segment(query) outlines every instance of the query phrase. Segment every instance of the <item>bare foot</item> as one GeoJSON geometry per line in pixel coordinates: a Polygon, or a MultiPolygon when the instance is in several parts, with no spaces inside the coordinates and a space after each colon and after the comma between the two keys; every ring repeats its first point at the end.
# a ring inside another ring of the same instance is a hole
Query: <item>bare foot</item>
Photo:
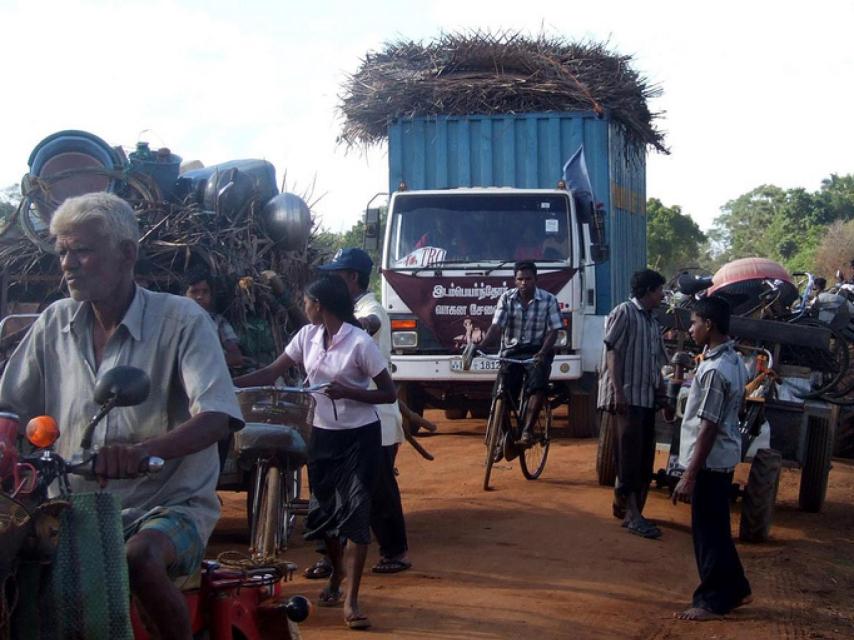
{"type": "Polygon", "coordinates": [[[753,601],[753,597],[752,595],[748,595],[741,599],[733,608],[734,609],[751,604],[753,601]]]}
{"type": "Polygon", "coordinates": [[[698,622],[721,619],[721,616],[705,609],[697,607],[692,607],[680,612],[674,614],[674,618],[682,620],[693,621],[698,621],[698,622]]]}

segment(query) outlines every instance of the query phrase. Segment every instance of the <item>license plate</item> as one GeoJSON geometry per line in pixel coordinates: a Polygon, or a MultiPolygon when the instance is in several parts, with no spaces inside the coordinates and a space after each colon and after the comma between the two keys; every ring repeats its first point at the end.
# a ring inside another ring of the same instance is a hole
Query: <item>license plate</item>
{"type": "MultiPolygon", "coordinates": [[[[473,359],[471,366],[468,372],[477,373],[488,373],[498,371],[501,365],[500,361],[479,357],[473,359]]],[[[450,361],[450,369],[454,372],[464,372],[462,364],[462,359],[454,359],[450,361]]]]}

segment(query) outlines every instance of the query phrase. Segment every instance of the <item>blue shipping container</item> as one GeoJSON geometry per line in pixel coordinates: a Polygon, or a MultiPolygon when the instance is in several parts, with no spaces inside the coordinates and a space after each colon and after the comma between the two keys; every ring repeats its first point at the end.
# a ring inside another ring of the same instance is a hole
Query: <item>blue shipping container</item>
{"type": "Polygon", "coordinates": [[[606,213],[606,234],[610,247],[610,260],[596,267],[596,314],[605,314],[629,296],[629,281],[632,273],[646,265],[646,223],[645,154],[632,151],[621,128],[607,118],[584,112],[543,113],[422,117],[397,121],[389,127],[389,189],[394,192],[402,181],[411,190],[475,187],[556,188],[565,162],[583,144],[595,198],[604,205],[606,213]]]}

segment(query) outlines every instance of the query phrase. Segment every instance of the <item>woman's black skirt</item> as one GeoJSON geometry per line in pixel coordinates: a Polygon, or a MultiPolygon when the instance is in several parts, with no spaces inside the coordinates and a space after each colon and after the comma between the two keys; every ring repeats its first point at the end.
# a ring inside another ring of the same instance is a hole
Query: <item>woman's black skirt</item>
{"type": "Polygon", "coordinates": [[[312,428],[309,450],[308,474],[311,496],[304,538],[310,540],[337,537],[347,539],[359,544],[369,544],[371,539],[370,530],[371,501],[382,452],[380,421],[362,427],[343,430],[312,428]]]}

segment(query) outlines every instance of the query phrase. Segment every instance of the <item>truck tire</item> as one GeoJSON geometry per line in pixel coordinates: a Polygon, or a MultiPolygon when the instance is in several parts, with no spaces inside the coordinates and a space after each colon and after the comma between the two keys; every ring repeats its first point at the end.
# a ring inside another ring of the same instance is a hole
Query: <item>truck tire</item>
{"type": "Polygon", "coordinates": [[[603,486],[613,487],[616,479],[616,437],[614,419],[614,415],[606,411],[602,411],[600,419],[599,440],[598,445],[596,463],[596,468],[598,483],[603,486]]]}
{"type": "Polygon", "coordinates": [[[488,420],[490,409],[490,401],[477,401],[472,404],[469,409],[471,417],[478,420],[488,420]]]}
{"type": "Polygon", "coordinates": [[[461,420],[466,418],[467,413],[467,409],[459,407],[452,407],[444,409],[444,415],[447,420],[461,420]]]}
{"type": "MultiPolygon", "coordinates": [[[[404,403],[413,413],[423,417],[425,406],[424,394],[421,388],[414,383],[402,383],[399,388],[398,395],[399,401],[404,403]]],[[[416,435],[420,430],[420,425],[413,423],[405,417],[403,419],[403,428],[412,435],[416,435]]]]}
{"type": "Polygon", "coordinates": [[[782,463],[782,455],[778,451],[771,449],[760,449],[753,458],[742,504],[739,535],[740,540],[746,542],[760,543],[768,540],[772,522],[778,490],[782,463]]]}
{"type": "Polygon", "coordinates": [[[854,459],[854,412],[849,412],[840,418],[836,431],[834,450],[834,457],[854,459]]]}
{"type": "Polygon", "coordinates": [[[807,428],[806,451],[802,469],[799,496],[799,506],[803,511],[812,512],[819,512],[823,505],[826,493],[833,447],[832,431],[830,422],[828,418],[813,415],[809,415],[807,419],[807,428]]]}

